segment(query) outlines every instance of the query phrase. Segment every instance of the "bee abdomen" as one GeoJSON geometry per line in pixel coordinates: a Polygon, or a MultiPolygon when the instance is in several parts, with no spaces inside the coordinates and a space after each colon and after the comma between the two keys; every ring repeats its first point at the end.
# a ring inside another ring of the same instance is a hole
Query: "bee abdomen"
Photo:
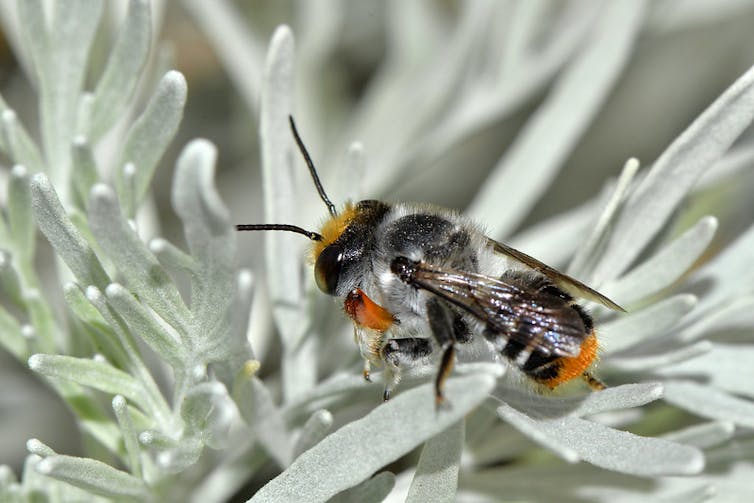
{"type": "Polygon", "coordinates": [[[530,344],[525,344],[515,339],[511,338],[487,328],[484,332],[485,338],[489,341],[499,350],[502,355],[526,375],[538,382],[546,381],[550,379],[557,378],[560,365],[558,361],[561,357],[538,350],[534,341],[530,344]]]}
{"type": "MultiPolygon", "coordinates": [[[[557,295],[567,304],[564,309],[572,309],[583,324],[583,338],[580,342],[578,355],[572,356],[562,356],[540,348],[542,335],[524,323],[510,323],[507,330],[501,331],[488,325],[483,332],[484,337],[513,365],[534,381],[552,389],[565,382],[583,375],[595,360],[597,355],[597,339],[594,331],[592,318],[581,306],[573,302],[572,299],[557,295]]],[[[549,337],[558,337],[555,333],[549,337]]]]}
{"type": "Polygon", "coordinates": [[[580,351],[578,355],[571,357],[566,357],[542,351],[533,343],[528,345],[487,329],[484,333],[485,337],[495,346],[506,359],[528,377],[538,383],[553,389],[563,383],[582,376],[596,359],[598,346],[594,331],[586,333],[580,347],[580,351]]]}

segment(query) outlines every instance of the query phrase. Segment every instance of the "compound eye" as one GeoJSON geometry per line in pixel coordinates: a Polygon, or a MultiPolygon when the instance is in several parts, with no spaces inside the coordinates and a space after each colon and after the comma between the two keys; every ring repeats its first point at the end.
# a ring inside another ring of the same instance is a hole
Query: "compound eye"
{"type": "Polygon", "coordinates": [[[335,295],[342,265],[343,251],[341,247],[333,244],[325,247],[318,257],[316,261],[314,270],[316,283],[320,290],[329,295],[335,295]]]}

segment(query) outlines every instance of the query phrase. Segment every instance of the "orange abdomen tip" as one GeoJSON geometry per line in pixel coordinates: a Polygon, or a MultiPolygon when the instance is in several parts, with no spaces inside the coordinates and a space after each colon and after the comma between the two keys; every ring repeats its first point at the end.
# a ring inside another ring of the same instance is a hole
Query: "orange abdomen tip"
{"type": "Polygon", "coordinates": [[[560,357],[552,363],[558,366],[558,371],[557,376],[540,382],[552,389],[562,384],[576,378],[581,378],[597,357],[598,343],[597,338],[593,330],[582,343],[579,355],[574,357],[560,357]]]}
{"type": "Polygon", "coordinates": [[[344,303],[344,309],[349,316],[357,325],[381,332],[383,332],[392,326],[395,320],[391,313],[370,299],[364,292],[359,289],[354,289],[348,295],[344,303]]]}

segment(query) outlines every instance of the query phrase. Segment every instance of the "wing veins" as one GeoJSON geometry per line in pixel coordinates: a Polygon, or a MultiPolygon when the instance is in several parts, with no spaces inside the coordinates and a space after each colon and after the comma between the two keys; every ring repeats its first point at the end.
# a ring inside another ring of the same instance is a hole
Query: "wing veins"
{"type": "Polygon", "coordinates": [[[492,247],[495,252],[505,255],[515,260],[533,270],[542,274],[554,282],[561,288],[573,296],[601,304],[604,306],[617,311],[626,312],[625,309],[607,297],[578,280],[555,269],[529,255],[509,246],[487,237],[487,241],[492,247]]]}
{"type": "MultiPolygon", "coordinates": [[[[412,279],[414,285],[438,296],[468,312],[506,337],[528,346],[535,343],[538,350],[547,355],[554,353],[561,356],[575,356],[579,354],[583,328],[565,323],[557,315],[562,309],[557,306],[541,306],[526,298],[528,293],[518,287],[487,276],[459,271],[451,271],[432,267],[423,263],[418,265],[412,279]],[[527,323],[529,327],[536,327],[528,334],[521,331],[521,322],[527,323]],[[556,332],[559,337],[546,337],[545,332],[556,332]]],[[[540,303],[547,300],[542,298],[540,303]]]]}

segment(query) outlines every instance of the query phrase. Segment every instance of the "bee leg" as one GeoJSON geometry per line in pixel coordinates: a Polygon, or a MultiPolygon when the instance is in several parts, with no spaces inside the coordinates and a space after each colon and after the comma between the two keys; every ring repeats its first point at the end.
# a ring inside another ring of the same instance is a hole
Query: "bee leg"
{"type": "Polygon", "coordinates": [[[385,374],[385,386],[383,392],[383,401],[387,401],[391,398],[393,390],[395,389],[400,381],[401,376],[399,367],[386,367],[385,374]]]}
{"type": "Polygon", "coordinates": [[[435,405],[438,407],[444,403],[445,399],[443,391],[444,389],[444,384],[451,372],[454,364],[455,356],[455,348],[451,343],[443,353],[439,370],[435,380],[435,405]]]}
{"type": "Polygon", "coordinates": [[[582,374],[582,377],[591,388],[596,391],[600,391],[606,389],[607,385],[587,371],[582,374]]]}
{"type": "MultiPolygon", "coordinates": [[[[427,318],[434,338],[443,352],[439,371],[435,383],[435,401],[438,408],[445,400],[443,392],[444,384],[452,369],[455,357],[455,344],[459,339],[465,342],[471,339],[471,333],[462,317],[456,317],[453,309],[438,297],[431,297],[426,304],[427,318]]],[[[406,257],[398,256],[391,261],[391,271],[403,282],[416,288],[422,287],[417,282],[415,276],[419,262],[413,262],[406,257]]]]}
{"type": "Polygon", "coordinates": [[[387,401],[400,380],[400,372],[401,366],[408,365],[429,355],[432,350],[430,341],[425,338],[402,338],[388,340],[380,350],[381,359],[386,362],[386,384],[383,396],[383,400],[387,401]]]}
{"type": "Polygon", "coordinates": [[[458,312],[454,311],[453,314],[453,332],[456,342],[463,344],[467,343],[471,341],[472,335],[471,330],[467,322],[462,314],[458,312]]]}
{"type": "Polygon", "coordinates": [[[453,328],[454,324],[454,318],[452,309],[439,299],[435,297],[431,297],[426,303],[427,315],[431,331],[436,341],[443,351],[439,370],[435,382],[435,401],[437,406],[441,405],[445,400],[443,392],[444,384],[452,369],[455,358],[455,350],[456,336],[453,328]]]}

